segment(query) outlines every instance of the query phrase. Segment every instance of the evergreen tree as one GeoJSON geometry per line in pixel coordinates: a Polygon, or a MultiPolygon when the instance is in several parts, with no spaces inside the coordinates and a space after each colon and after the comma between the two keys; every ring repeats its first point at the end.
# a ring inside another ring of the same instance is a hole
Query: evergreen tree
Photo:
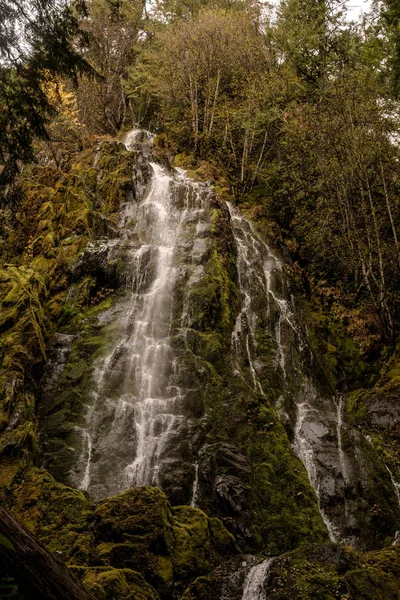
{"type": "Polygon", "coordinates": [[[87,43],[87,36],[80,30],[79,19],[85,12],[85,6],[82,0],[78,0],[71,4],[54,0],[0,0],[0,176],[0,189],[12,182],[19,171],[20,164],[34,160],[32,144],[34,137],[46,138],[48,119],[54,112],[54,108],[50,102],[45,90],[45,83],[55,75],[66,76],[76,83],[79,72],[94,72],[79,52],[80,47],[87,43]]]}
{"type": "Polygon", "coordinates": [[[399,0],[387,0],[383,3],[382,10],[382,14],[383,20],[390,45],[390,65],[392,72],[393,89],[396,95],[398,96],[400,92],[400,4],[399,0]]]}
{"type": "Polygon", "coordinates": [[[344,21],[346,9],[343,0],[283,0],[279,8],[276,35],[277,42],[286,59],[290,61],[298,75],[312,88],[317,87],[325,77],[331,73],[333,68],[342,62],[346,37],[346,29],[344,21]]]}

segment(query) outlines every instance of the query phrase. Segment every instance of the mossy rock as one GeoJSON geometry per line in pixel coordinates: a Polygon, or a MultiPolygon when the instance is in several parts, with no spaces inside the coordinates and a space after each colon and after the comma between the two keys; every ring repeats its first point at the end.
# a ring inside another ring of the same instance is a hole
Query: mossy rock
{"type": "Polygon", "coordinates": [[[151,584],[164,595],[174,583],[185,582],[202,573],[207,573],[224,558],[237,552],[233,538],[217,519],[210,519],[202,511],[187,506],[170,508],[164,493],[157,488],[144,487],[134,489],[99,503],[94,513],[95,524],[94,528],[96,540],[103,540],[96,548],[96,559],[103,564],[111,564],[120,568],[129,568],[140,571],[151,584]]]}
{"type": "Polygon", "coordinates": [[[147,541],[156,551],[166,552],[172,541],[169,521],[171,517],[170,508],[164,493],[159,488],[144,487],[133,489],[114,497],[99,502],[94,514],[98,536],[105,541],[122,542],[127,539],[131,540],[135,537],[142,539],[144,535],[147,541]]]}
{"type": "MultiPolygon", "coordinates": [[[[95,163],[96,149],[88,149],[76,155],[67,173],[53,166],[35,166],[26,170],[21,182],[21,198],[17,211],[5,232],[3,266],[0,272],[0,356],[2,364],[0,371],[0,384],[2,391],[0,398],[0,432],[10,424],[10,430],[18,429],[15,434],[9,431],[0,446],[7,454],[19,452],[24,459],[32,453],[34,437],[22,433],[30,427],[23,422],[34,422],[34,408],[26,406],[26,397],[36,396],[38,381],[41,377],[46,359],[46,344],[58,320],[66,327],[74,318],[78,329],[83,321],[78,318],[93,303],[99,304],[109,292],[104,275],[83,273],[80,281],[73,282],[75,265],[80,254],[90,240],[106,233],[112,229],[112,221],[127,193],[132,193],[132,176],[134,168],[134,158],[122,144],[105,142],[101,147],[97,167],[95,163]],[[71,282],[76,286],[75,295],[71,289],[71,282]],[[11,385],[9,381],[12,373],[16,374],[11,385]]],[[[79,380],[79,374],[76,370],[70,374],[73,381],[79,380]]]]}
{"type": "Polygon", "coordinates": [[[347,585],[349,592],[351,598],[355,600],[398,600],[400,597],[400,589],[399,580],[395,578],[392,574],[387,574],[375,568],[372,567],[355,570],[347,574],[344,579],[347,585]]]}
{"type": "Polygon", "coordinates": [[[224,558],[228,558],[237,552],[236,545],[233,537],[222,525],[221,521],[207,517],[203,511],[187,506],[181,506],[172,508],[173,516],[173,532],[174,540],[172,553],[174,568],[174,573],[177,579],[184,582],[190,580],[196,575],[208,572],[224,558]]]}
{"type": "Polygon", "coordinates": [[[82,582],[95,596],[99,600],[159,600],[159,596],[155,590],[150,586],[140,574],[129,569],[118,569],[103,567],[94,567],[83,569],[74,569],[72,566],[71,569],[74,574],[82,577],[82,582]]]}
{"type": "Polygon", "coordinates": [[[220,563],[238,552],[233,538],[218,519],[209,518],[200,510],[186,506],[171,508],[164,493],[158,488],[140,487],[100,502],[95,505],[80,491],[58,483],[43,469],[31,468],[20,471],[15,477],[4,504],[17,519],[72,568],[83,574],[84,582],[96,590],[96,586],[110,586],[113,579],[120,594],[128,594],[138,586],[139,593],[155,594],[152,586],[163,599],[173,597],[174,590],[181,591],[197,576],[208,573],[220,563]]]}
{"type": "Polygon", "coordinates": [[[82,531],[87,525],[87,519],[92,513],[92,505],[86,496],[80,491],[56,482],[50,474],[43,469],[33,467],[20,471],[14,480],[11,489],[11,494],[8,499],[9,507],[13,515],[27,527],[32,533],[40,538],[55,538],[56,549],[63,552],[70,542],[64,544],[64,540],[70,531],[82,531]]]}
{"type": "MultiPolygon", "coordinates": [[[[383,560],[377,552],[373,557],[369,554],[358,554],[348,548],[332,544],[317,544],[304,547],[278,557],[270,558],[262,588],[259,592],[269,600],[338,600],[398,600],[400,592],[398,573],[400,564],[398,551],[391,550],[391,561],[383,560]]],[[[245,561],[240,564],[235,560],[226,563],[207,576],[200,577],[191,584],[182,596],[182,600],[213,600],[217,598],[225,597],[223,590],[229,590],[229,600],[241,600],[246,576],[250,571],[251,566],[262,562],[264,557],[253,557],[251,563],[246,566],[250,557],[244,557],[245,561]]]]}

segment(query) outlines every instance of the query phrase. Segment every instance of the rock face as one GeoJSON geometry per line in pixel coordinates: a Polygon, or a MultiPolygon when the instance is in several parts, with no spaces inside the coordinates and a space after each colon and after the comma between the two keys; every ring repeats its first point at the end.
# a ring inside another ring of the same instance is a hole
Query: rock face
{"type": "MultiPolygon", "coordinates": [[[[158,160],[150,134],[134,131],[123,144],[109,141],[82,157],[67,177],[49,170],[39,175],[28,239],[34,239],[31,251],[0,272],[0,296],[5,316],[0,329],[5,367],[0,372],[4,397],[0,418],[1,484],[7,488],[7,506],[101,598],[243,598],[249,600],[268,598],[336,597],[340,592],[355,600],[368,583],[358,573],[364,558],[327,541],[348,544],[358,550],[377,550],[390,545],[400,527],[399,491],[394,457],[389,452],[398,422],[394,377],[376,389],[341,395],[333,389],[339,367],[314,339],[318,327],[291,264],[282,261],[246,217],[217,196],[211,185],[194,181],[158,160]],[[26,469],[27,454],[46,470],[26,469]],[[318,566],[307,574],[307,561],[318,566]],[[322,582],[317,581],[317,569],[323,570],[322,582]]],[[[371,560],[369,599],[385,585],[397,592],[380,561],[399,564],[396,545],[364,560],[371,560]]]]}
{"type": "MultiPolygon", "coordinates": [[[[133,131],[126,140],[133,166],[133,184],[124,184],[127,191],[112,226],[99,228],[106,236],[90,242],[71,270],[76,281],[69,296],[88,273],[100,284],[119,290],[103,309],[101,304],[83,317],[84,328],[75,337],[67,365],[48,369],[43,385],[40,420],[47,465],[59,479],[88,492],[97,500],[142,484],[162,487],[173,504],[191,503],[219,516],[245,550],[267,549],[273,552],[288,550],[312,537],[324,540],[324,527],[332,541],[349,543],[360,548],[375,548],[400,527],[399,503],[389,473],[367,440],[346,421],[343,398],[332,393],[303,325],[305,309],[289,279],[284,263],[275,255],[249,221],[231,206],[217,199],[211,187],[191,180],[181,171],[172,172],[151,160],[150,140],[133,131]],[[64,409],[60,412],[54,405],[55,395],[64,409]],[[367,514],[370,506],[376,506],[375,514],[367,514]],[[302,531],[304,520],[313,524],[302,531]]],[[[74,323],[64,326],[65,335],[73,335],[74,323]]]]}

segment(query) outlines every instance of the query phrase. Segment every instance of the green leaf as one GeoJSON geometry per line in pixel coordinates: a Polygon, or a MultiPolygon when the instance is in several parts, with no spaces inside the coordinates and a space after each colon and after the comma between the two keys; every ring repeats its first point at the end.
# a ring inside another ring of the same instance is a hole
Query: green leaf
{"type": "Polygon", "coordinates": [[[13,545],[9,539],[7,537],[2,534],[0,534],[0,546],[2,546],[7,549],[15,552],[15,549],[13,545]]]}

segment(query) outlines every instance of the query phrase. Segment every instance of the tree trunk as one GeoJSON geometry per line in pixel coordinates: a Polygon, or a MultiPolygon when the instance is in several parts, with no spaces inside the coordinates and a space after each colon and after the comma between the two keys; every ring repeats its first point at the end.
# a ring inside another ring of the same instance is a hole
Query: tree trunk
{"type": "Polygon", "coordinates": [[[33,598],[39,598],[43,600],[95,600],[94,596],[72,577],[65,566],[59,562],[28,532],[2,508],[0,508],[0,534],[9,540],[10,544],[0,539],[0,561],[8,565],[11,575],[15,576],[16,582],[28,590],[33,598]]]}

